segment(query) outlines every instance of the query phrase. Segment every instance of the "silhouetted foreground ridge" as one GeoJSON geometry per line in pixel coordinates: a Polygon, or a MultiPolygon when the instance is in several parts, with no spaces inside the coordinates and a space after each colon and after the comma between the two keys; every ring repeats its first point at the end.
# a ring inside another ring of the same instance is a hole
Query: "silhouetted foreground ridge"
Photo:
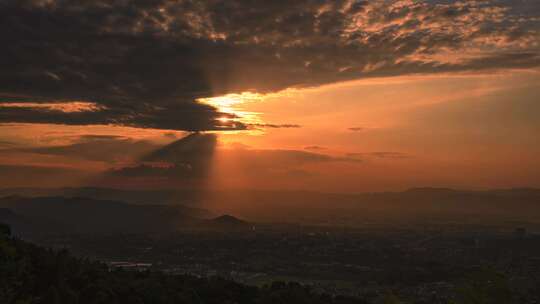
{"type": "Polygon", "coordinates": [[[213,303],[217,304],[234,303],[363,303],[359,300],[343,297],[335,297],[314,294],[307,288],[295,283],[277,283],[261,288],[246,286],[228,280],[217,278],[204,279],[181,275],[170,275],[154,272],[140,272],[109,269],[105,264],[71,257],[66,251],[55,251],[36,246],[10,237],[10,231],[8,226],[0,224],[0,304],[21,303],[102,303],[106,304],[119,303],[213,303]]]}

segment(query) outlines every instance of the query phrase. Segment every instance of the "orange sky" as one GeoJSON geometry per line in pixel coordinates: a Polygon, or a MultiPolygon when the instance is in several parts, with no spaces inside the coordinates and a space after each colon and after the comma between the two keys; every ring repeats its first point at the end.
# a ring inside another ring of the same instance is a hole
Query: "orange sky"
{"type": "MultiPolygon", "coordinates": [[[[536,98],[540,92],[540,75],[535,71],[508,71],[487,75],[449,75],[402,77],[365,80],[289,92],[257,102],[242,104],[242,110],[261,113],[261,118],[266,121],[299,124],[301,128],[279,129],[266,129],[262,135],[254,135],[244,132],[222,135],[222,141],[233,147],[237,142],[252,149],[279,149],[307,150],[318,153],[357,158],[362,162],[352,163],[343,161],[319,165],[308,169],[318,173],[308,179],[311,185],[305,184],[297,178],[291,176],[295,187],[321,189],[328,191],[362,191],[400,189],[422,185],[473,188],[540,186],[540,136],[540,121],[536,118],[540,108],[536,98]]],[[[269,183],[285,188],[288,183],[280,178],[269,183]]],[[[266,182],[259,182],[257,186],[263,186],[266,182]]]]}
{"type": "Polygon", "coordinates": [[[273,1],[188,1],[69,1],[50,0],[44,1],[12,1],[0,7],[0,33],[8,45],[0,50],[0,187],[33,186],[48,187],[73,186],[94,186],[150,188],[190,188],[297,189],[333,192],[350,192],[396,190],[426,186],[477,189],[519,187],[540,187],[540,103],[540,1],[524,0],[470,1],[426,0],[357,1],[353,0],[302,0],[280,3],[273,1]]]}
{"type": "MultiPolygon", "coordinates": [[[[349,192],[395,190],[421,186],[439,186],[463,188],[540,187],[540,126],[539,113],[540,73],[535,70],[510,70],[489,74],[451,74],[432,76],[408,76],[362,80],[304,89],[291,89],[267,95],[248,94],[227,96],[215,101],[207,101],[239,115],[240,119],[261,125],[249,131],[217,132],[219,143],[212,159],[212,169],[205,184],[217,188],[280,189],[299,189],[332,192],[349,192]],[[290,126],[281,128],[264,127],[265,124],[290,126]]],[[[0,173],[3,184],[7,186],[43,185],[48,186],[90,186],[103,171],[131,164],[145,153],[185,136],[185,132],[109,126],[80,126],[7,124],[0,127],[0,140],[3,144],[0,154],[0,165],[68,169],[69,173],[48,172],[50,179],[43,181],[39,174],[34,178],[27,172],[27,178],[13,178],[13,171],[0,173]],[[48,152],[32,150],[38,147],[67,146],[83,142],[87,152],[98,151],[103,140],[120,142],[119,150],[126,144],[125,151],[107,157],[83,156],[74,151],[48,152]],[[141,141],[148,143],[149,147],[136,150],[129,145],[141,141]]],[[[144,180],[143,185],[170,187],[181,186],[182,181],[144,180]]]]}

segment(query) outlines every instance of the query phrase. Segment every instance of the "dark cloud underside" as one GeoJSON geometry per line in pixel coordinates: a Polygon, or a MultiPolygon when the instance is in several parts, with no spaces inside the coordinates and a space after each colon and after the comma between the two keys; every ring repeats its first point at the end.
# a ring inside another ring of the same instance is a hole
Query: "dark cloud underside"
{"type": "Polygon", "coordinates": [[[365,77],[507,68],[536,68],[540,62],[538,47],[538,11],[527,9],[528,2],[518,1],[347,1],[301,0],[277,1],[219,0],[197,1],[180,0],[124,1],[9,0],[0,2],[0,33],[3,43],[0,53],[0,99],[4,102],[60,102],[83,101],[95,103],[96,107],[91,110],[68,112],[45,108],[0,106],[0,122],[57,123],[72,125],[113,124],[150,128],[196,131],[200,130],[243,129],[249,127],[233,120],[225,124],[217,118],[228,116],[207,105],[197,103],[195,99],[248,90],[266,92],[301,86],[311,86],[365,77]]]}
{"type": "Polygon", "coordinates": [[[30,153],[46,155],[54,155],[98,161],[103,161],[109,163],[114,163],[120,161],[124,161],[139,157],[152,151],[160,147],[148,141],[137,141],[120,137],[119,138],[93,135],[94,136],[83,136],[80,141],[69,145],[28,148],[13,149],[12,151],[23,153],[30,153]]]}

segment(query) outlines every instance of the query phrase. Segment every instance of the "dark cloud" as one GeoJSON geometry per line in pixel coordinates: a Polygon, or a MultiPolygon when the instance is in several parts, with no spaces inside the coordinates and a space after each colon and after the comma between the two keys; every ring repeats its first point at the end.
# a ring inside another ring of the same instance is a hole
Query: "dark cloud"
{"type": "MultiPolygon", "coordinates": [[[[36,107],[12,107],[8,106],[0,107],[0,122],[35,123],[46,123],[72,125],[83,125],[110,124],[146,128],[187,130],[191,131],[204,130],[216,130],[245,129],[244,125],[233,121],[224,123],[217,120],[216,112],[214,108],[192,102],[186,102],[173,106],[152,106],[145,104],[132,103],[124,106],[108,105],[106,109],[74,112],[68,112],[36,107]]],[[[233,118],[234,115],[222,113],[218,116],[233,118]]]]}
{"type": "Polygon", "coordinates": [[[359,132],[364,130],[367,128],[361,127],[351,127],[347,129],[354,132],[359,132]]]}
{"type": "Polygon", "coordinates": [[[142,156],[160,147],[147,141],[139,141],[121,137],[102,135],[84,135],[80,137],[80,141],[69,145],[53,146],[29,148],[13,149],[14,152],[41,154],[46,155],[54,155],[98,161],[102,161],[111,163],[128,161],[142,156]]]}
{"type": "Polygon", "coordinates": [[[72,125],[101,124],[114,124],[138,127],[195,131],[202,130],[245,129],[247,125],[231,120],[225,123],[217,118],[235,117],[194,101],[199,98],[249,90],[268,92],[293,87],[311,86],[365,77],[507,68],[536,68],[540,63],[538,47],[538,11],[521,9],[523,1],[404,1],[302,0],[280,1],[217,0],[195,1],[183,0],[119,1],[5,0],[0,3],[0,32],[3,46],[0,50],[0,98],[4,101],[31,102],[59,102],[86,101],[96,104],[95,109],[76,112],[67,112],[48,108],[3,106],[0,112],[0,122],[57,123],[72,125]]]}
{"type": "Polygon", "coordinates": [[[167,132],[163,133],[163,136],[169,138],[175,139],[177,138],[177,134],[173,132],[167,132]]]}
{"type": "Polygon", "coordinates": [[[138,177],[162,177],[182,179],[202,179],[208,176],[212,163],[212,159],[217,143],[217,137],[213,134],[204,134],[194,133],[167,145],[159,148],[143,156],[133,165],[121,168],[115,169],[110,172],[113,176],[138,177]]]}
{"type": "Polygon", "coordinates": [[[315,145],[313,146],[307,146],[303,148],[306,150],[313,150],[317,151],[318,150],[325,150],[326,148],[321,146],[317,146],[315,145]]]}
{"type": "Polygon", "coordinates": [[[78,136],[79,140],[82,141],[98,141],[107,140],[105,141],[112,140],[124,140],[128,139],[128,138],[124,136],[114,135],[100,135],[90,134],[86,134],[84,135],[78,136]]]}

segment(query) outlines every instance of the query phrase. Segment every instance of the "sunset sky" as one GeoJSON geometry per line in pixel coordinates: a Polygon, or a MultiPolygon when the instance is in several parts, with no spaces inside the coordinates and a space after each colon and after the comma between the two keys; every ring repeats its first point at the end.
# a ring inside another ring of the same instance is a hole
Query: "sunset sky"
{"type": "Polygon", "coordinates": [[[0,5],[0,148],[0,187],[27,187],[99,186],[129,188],[279,189],[336,192],[395,191],[424,186],[481,189],[540,186],[540,0],[453,1],[437,0],[416,1],[302,0],[277,1],[219,0],[198,1],[168,0],[138,1],[1,0],[0,5]]]}

